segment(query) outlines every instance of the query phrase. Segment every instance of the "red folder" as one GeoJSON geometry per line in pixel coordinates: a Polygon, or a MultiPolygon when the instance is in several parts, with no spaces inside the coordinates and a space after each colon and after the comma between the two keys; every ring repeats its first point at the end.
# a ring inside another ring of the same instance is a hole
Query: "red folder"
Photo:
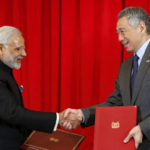
{"type": "Polygon", "coordinates": [[[85,137],[85,136],[78,134],[66,131],[59,129],[57,129],[57,131],[52,133],[52,134],[36,131],[33,131],[25,142],[21,147],[22,150],[76,150],[84,139],[85,137]]]}
{"type": "Polygon", "coordinates": [[[135,146],[134,139],[131,139],[127,144],[123,143],[123,141],[128,134],[131,129],[135,126],[136,126],[137,118],[137,107],[135,106],[120,106],[116,107],[100,107],[96,108],[95,128],[94,135],[94,150],[135,150],[135,146]]]}

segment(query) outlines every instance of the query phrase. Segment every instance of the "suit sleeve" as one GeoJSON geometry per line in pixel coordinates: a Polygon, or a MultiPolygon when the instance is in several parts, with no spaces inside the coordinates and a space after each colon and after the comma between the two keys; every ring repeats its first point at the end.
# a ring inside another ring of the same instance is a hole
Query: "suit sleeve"
{"type": "Polygon", "coordinates": [[[115,83],[115,89],[113,93],[108,97],[107,101],[104,102],[104,103],[96,105],[86,108],[81,109],[84,115],[84,123],[81,124],[82,127],[87,127],[93,125],[94,125],[95,121],[95,115],[96,107],[112,106],[119,106],[123,105],[120,91],[119,83],[118,79],[119,80],[118,78],[115,83]]]}
{"type": "Polygon", "coordinates": [[[8,88],[5,82],[1,81],[0,82],[0,118],[1,122],[3,122],[14,126],[23,127],[28,128],[26,129],[37,130],[47,132],[52,132],[54,128],[56,120],[56,113],[52,113],[42,112],[33,111],[26,109],[20,105],[18,103],[15,98],[16,98],[13,94],[8,88]]]}
{"type": "Polygon", "coordinates": [[[141,128],[144,135],[150,140],[150,125],[149,127],[150,123],[150,116],[148,117],[141,122],[139,124],[141,128]]]}

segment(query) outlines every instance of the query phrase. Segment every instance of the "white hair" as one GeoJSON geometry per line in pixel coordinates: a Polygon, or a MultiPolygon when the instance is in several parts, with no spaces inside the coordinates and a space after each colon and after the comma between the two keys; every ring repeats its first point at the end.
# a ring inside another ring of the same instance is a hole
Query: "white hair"
{"type": "Polygon", "coordinates": [[[4,44],[4,45],[9,43],[9,41],[12,35],[17,34],[21,34],[21,31],[18,29],[14,27],[10,26],[4,26],[0,27],[0,44],[4,44]]]}

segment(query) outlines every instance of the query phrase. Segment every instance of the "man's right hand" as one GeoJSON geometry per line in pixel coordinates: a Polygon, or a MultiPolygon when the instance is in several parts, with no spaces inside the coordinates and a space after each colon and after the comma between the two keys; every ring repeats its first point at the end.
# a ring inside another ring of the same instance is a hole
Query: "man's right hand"
{"type": "Polygon", "coordinates": [[[81,123],[83,118],[83,114],[81,110],[79,109],[71,109],[69,108],[65,110],[59,114],[60,118],[59,124],[64,128],[66,129],[73,130],[71,129],[76,129],[81,123]]]}

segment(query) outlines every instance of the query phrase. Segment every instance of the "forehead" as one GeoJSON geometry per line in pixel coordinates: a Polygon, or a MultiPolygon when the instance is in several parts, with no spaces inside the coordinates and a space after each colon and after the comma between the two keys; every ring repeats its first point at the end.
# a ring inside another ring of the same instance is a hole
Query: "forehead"
{"type": "Polygon", "coordinates": [[[23,36],[19,33],[15,34],[11,36],[8,44],[11,45],[20,46],[24,45],[24,40],[23,36]]]}
{"type": "Polygon", "coordinates": [[[128,18],[125,16],[119,19],[118,20],[116,30],[117,28],[117,31],[121,29],[122,29],[126,28],[130,26],[128,22],[128,18]]]}

